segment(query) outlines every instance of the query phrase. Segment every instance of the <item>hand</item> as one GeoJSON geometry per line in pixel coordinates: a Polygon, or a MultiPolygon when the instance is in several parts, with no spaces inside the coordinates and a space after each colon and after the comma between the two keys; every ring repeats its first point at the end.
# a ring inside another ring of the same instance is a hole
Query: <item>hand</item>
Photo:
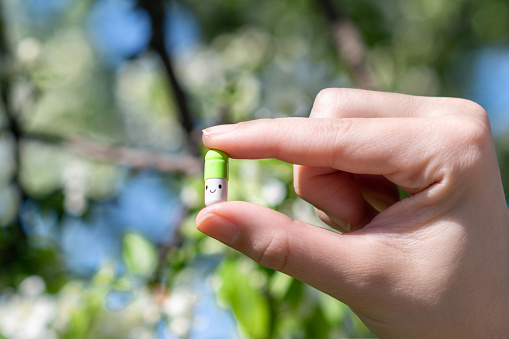
{"type": "Polygon", "coordinates": [[[203,142],[207,148],[224,150],[233,158],[277,158],[294,164],[294,185],[298,195],[315,206],[321,219],[336,229],[348,232],[341,234],[297,221],[270,209],[245,202],[225,202],[205,208],[197,217],[198,229],[266,266],[290,275],[348,304],[377,336],[406,338],[509,337],[509,217],[487,115],[477,104],[461,99],[419,97],[349,89],[327,89],[317,96],[310,118],[290,118],[252,121],[213,127],[204,131],[203,142]],[[399,202],[397,185],[412,195],[399,202]]]}

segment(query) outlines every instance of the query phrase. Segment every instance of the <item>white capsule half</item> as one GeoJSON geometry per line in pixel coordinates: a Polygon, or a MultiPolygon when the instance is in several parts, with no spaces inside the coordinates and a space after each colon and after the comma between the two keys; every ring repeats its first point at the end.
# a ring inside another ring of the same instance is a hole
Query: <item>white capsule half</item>
{"type": "Polygon", "coordinates": [[[227,202],[228,183],[227,179],[216,178],[213,178],[205,180],[205,205],[208,206],[216,203],[223,202],[227,202]]]}

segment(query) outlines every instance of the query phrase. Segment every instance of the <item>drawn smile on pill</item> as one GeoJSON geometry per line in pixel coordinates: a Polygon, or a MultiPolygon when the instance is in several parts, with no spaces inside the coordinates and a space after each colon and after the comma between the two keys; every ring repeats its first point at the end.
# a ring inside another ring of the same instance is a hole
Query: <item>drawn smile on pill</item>
{"type": "Polygon", "coordinates": [[[210,190],[211,193],[215,193],[216,191],[216,189],[213,190],[215,191],[210,190]]]}

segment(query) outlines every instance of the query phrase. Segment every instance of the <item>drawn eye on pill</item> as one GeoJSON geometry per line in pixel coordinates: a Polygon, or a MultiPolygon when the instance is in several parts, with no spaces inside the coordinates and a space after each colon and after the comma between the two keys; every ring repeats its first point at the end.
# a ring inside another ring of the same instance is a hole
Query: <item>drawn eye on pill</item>
{"type": "Polygon", "coordinates": [[[205,205],[208,206],[220,202],[227,201],[228,170],[229,156],[224,152],[216,150],[209,150],[205,157],[204,179],[205,181],[205,205]]]}

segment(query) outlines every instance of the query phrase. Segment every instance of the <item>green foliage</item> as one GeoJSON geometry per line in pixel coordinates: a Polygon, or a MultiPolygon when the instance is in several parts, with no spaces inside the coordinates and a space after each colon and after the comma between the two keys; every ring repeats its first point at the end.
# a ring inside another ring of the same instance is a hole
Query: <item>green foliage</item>
{"type": "Polygon", "coordinates": [[[144,277],[150,277],[152,274],[156,266],[157,254],[156,249],[153,244],[138,234],[132,233],[126,233],[123,238],[123,248],[122,257],[127,268],[130,273],[140,275],[144,277]]]}
{"type": "Polygon", "coordinates": [[[237,260],[230,260],[224,262],[219,272],[221,279],[220,297],[229,305],[231,306],[243,332],[247,334],[249,338],[260,339],[269,338],[269,306],[263,294],[254,281],[261,278],[255,270],[244,272],[239,269],[237,260]]]}

